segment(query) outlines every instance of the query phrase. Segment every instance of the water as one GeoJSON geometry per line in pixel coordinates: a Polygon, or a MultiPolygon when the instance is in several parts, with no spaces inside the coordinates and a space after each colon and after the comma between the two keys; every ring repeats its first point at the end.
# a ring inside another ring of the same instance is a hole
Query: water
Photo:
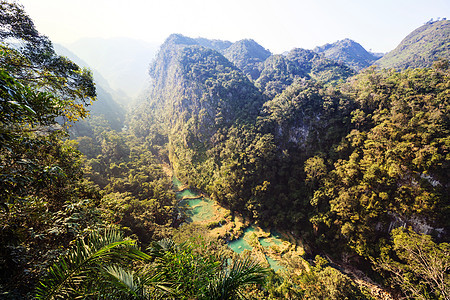
{"type": "MultiPolygon", "coordinates": [[[[213,219],[216,211],[215,204],[211,199],[203,197],[198,193],[189,189],[185,189],[176,193],[177,199],[180,199],[180,205],[186,206],[186,214],[188,222],[206,222],[213,219]]],[[[253,247],[248,242],[250,239],[252,234],[257,230],[255,226],[251,225],[245,229],[241,237],[228,243],[228,245],[235,253],[241,253],[245,250],[253,251],[253,247]]],[[[266,249],[272,246],[281,245],[283,241],[280,234],[272,230],[269,237],[258,238],[258,242],[266,249]]],[[[277,271],[283,268],[278,261],[275,260],[266,255],[267,262],[274,271],[277,271]]],[[[175,189],[178,190],[184,185],[175,177],[173,177],[173,184],[175,189]]]]}
{"type": "Polygon", "coordinates": [[[186,189],[184,190],[176,193],[176,197],[179,199],[188,198],[200,198],[201,196],[201,195],[188,189],[186,189]]]}
{"type": "Polygon", "coordinates": [[[271,235],[269,237],[261,238],[259,240],[260,244],[264,247],[267,248],[273,246],[278,246],[282,245],[282,242],[281,235],[275,231],[271,231],[271,235]]]}
{"type": "Polygon", "coordinates": [[[187,199],[180,201],[180,205],[186,205],[188,209],[186,210],[187,220],[189,222],[202,222],[210,220],[214,217],[214,202],[207,198],[202,197],[194,199],[187,199]]]}
{"type": "MultiPolygon", "coordinates": [[[[243,235],[238,239],[232,241],[227,244],[235,253],[240,253],[246,250],[252,251],[253,247],[247,242],[251,237],[251,236],[257,229],[253,225],[248,227],[244,231],[243,235]]],[[[261,238],[258,239],[260,244],[266,249],[272,246],[278,246],[282,244],[281,235],[273,230],[270,236],[261,238]]],[[[283,268],[277,260],[273,259],[267,255],[265,255],[266,259],[270,266],[275,272],[283,268]]]]}
{"type": "Polygon", "coordinates": [[[266,256],[267,261],[272,269],[276,272],[279,270],[283,269],[283,268],[279,263],[279,262],[266,255],[265,258],[266,256]]]}
{"type": "MultiPolygon", "coordinates": [[[[214,207],[214,201],[203,197],[198,193],[189,189],[185,189],[176,193],[177,199],[182,199],[179,204],[186,207],[187,222],[204,222],[213,219],[215,210],[214,207]]],[[[183,184],[174,176],[173,179],[173,184],[175,189],[178,191],[183,184]]]]}
{"type": "Polygon", "coordinates": [[[182,183],[179,179],[174,176],[173,177],[173,184],[176,191],[178,191],[183,184],[182,183]]]}
{"type": "Polygon", "coordinates": [[[249,226],[251,227],[248,227],[244,230],[244,234],[238,239],[232,241],[228,243],[228,245],[234,252],[239,253],[243,252],[245,250],[253,251],[253,248],[247,241],[252,233],[256,230],[253,226],[249,226]]]}

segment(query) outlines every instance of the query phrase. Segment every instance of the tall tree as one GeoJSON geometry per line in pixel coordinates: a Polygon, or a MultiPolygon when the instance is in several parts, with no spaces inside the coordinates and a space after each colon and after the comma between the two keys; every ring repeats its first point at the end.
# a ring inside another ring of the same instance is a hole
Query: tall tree
{"type": "Polygon", "coordinates": [[[56,54],[50,40],[37,31],[32,20],[25,12],[23,7],[15,2],[2,1],[0,3],[0,67],[5,70],[18,81],[33,88],[50,92],[59,98],[59,102],[54,104],[57,109],[71,121],[76,120],[80,117],[85,117],[87,113],[85,106],[95,99],[96,94],[91,72],[87,69],[83,69],[71,61],[56,54]]]}
{"type": "Polygon", "coordinates": [[[99,197],[95,191],[82,182],[81,164],[80,155],[69,141],[64,141],[66,133],[57,122],[57,117],[62,117],[69,121],[87,116],[86,107],[90,101],[95,99],[95,88],[90,71],[81,69],[70,61],[55,54],[51,42],[37,32],[32,21],[17,2],[0,1],[0,215],[0,291],[8,296],[12,290],[23,298],[33,287],[34,281],[51,261],[62,251],[61,246],[66,245],[76,236],[96,222],[95,203],[99,197]]]}

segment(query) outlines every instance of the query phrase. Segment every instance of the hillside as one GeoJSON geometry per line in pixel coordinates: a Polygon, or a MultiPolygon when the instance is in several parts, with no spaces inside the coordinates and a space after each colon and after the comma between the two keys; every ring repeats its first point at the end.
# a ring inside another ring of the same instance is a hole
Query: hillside
{"type": "Polygon", "coordinates": [[[331,44],[326,44],[320,47],[316,47],[313,51],[317,53],[321,53],[327,58],[343,63],[356,71],[359,71],[373,64],[378,58],[371,53],[367,52],[360,44],[350,39],[344,39],[331,44]]]}
{"type": "MultiPolygon", "coordinates": [[[[115,130],[120,130],[123,126],[125,118],[125,109],[118,103],[116,99],[121,99],[121,95],[112,89],[110,87],[106,79],[97,71],[93,70],[94,81],[96,84],[97,100],[92,105],[88,106],[88,111],[89,109],[91,119],[94,118],[99,117],[103,119],[107,122],[108,126],[115,130]]],[[[54,47],[57,53],[70,59],[81,66],[90,68],[88,64],[62,45],[55,44],[54,47]]],[[[82,120],[74,124],[71,129],[72,133],[76,135],[91,135],[91,129],[89,125],[89,120],[82,120]]]]}
{"type": "MultiPolygon", "coordinates": [[[[150,68],[150,74],[153,80],[154,87],[149,96],[149,102],[136,112],[135,118],[136,122],[132,130],[140,128],[147,128],[157,120],[158,134],[169,141],[169,156],[180,178],[199,185],[207,178],[202,179],[195,176],[200,172],[201,165],[210,162],[210,158],[205,155],[207,151],[216,145],[220,139],[219,135],[228,131],[234,125],[254,121],[263,102],[263,97],[244,74],[218,51],[200,46],[196,40],[180,35],[171,35],[161,47],[157,57],[150,68]]],[[[139,133],[145,135],[146,130],[139,133]]]]}
{"type": "Polygon", "coordinates": [[[255,85],[266,95],[270,98],[272,98],[280,93],[297,80],[301,79],[306,80],[313,79],[328,83],[334,83],[343,81],[356,73],[347,66],[342,63],[326,58],[310,50],[297,48],[292,50],[284,55],[273,55],[266,59],[262,66],[260,75],[255,82],[255,85]]]}
{"type": "Polygon", "coordinates": [[[375,63],[381,68],[391,68],[400,69],[413,68],[430,67],[433,63],[435,61],[441,58],[450,59],[450,20],[441,20],[443,21],[430,22],[416,29],[403,39],[399,45],[393,50],[375,63]]]}
{"type": "MultiPolygon", "coordinates": [[[[146,102],[134,114],[130,129],[136,134],[164,149],[174,171],[182,181],[205,192],[222,205],[265,227],[286,230],[307,243],[311,253],[326,251],[338,261],[344,256],[349,257],[349,262],[366,270],[371,261],[383,258],[386,243],[392,248],[391,236],[393,227],[406,226],[421,234],[434,234],[439,241],[447,240],[449,224],[446,218],[448,197],[448,159],[445,155],[449,129],[443,116],[448,115],[445,96],[449,73],[444,64],[438,69],[411,70],[399,73],[379,72],[370,68],[357,75],[350,67],[310,50],[295,49],[281,56],[248,51],[258,44],[251,42],[238,42],[219,52],[207,40],[203,42],[180,35],[172,35],[166,40],[149,71],[155,85],[146,102]],[[246,71],[239,68],[233,58],[253,58],[261,73],[255,80],[250,80],[246,71]],[[226,53],[231,49],[236,55],[227,60],[226,53]]],[[[371,266],[388,269],[394,264],[386,260],[382,266],[371,266]]]]}

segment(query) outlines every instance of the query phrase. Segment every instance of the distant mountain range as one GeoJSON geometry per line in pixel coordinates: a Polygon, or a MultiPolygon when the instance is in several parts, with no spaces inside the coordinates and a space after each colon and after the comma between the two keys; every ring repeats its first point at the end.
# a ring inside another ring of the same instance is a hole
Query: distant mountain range
{"type": "Polygon", "coordinates": [[[391,68],[402,69],[411,68],[430,67],[433,62],[441,58],[450,59],[450,21],[446,20],[429,22],[415,30],[403,39],[397,47],[375,63],[382,68],[391,68]]]}
{"type": "MultiPolygon", "coordinates": [[[[94,69],[93,74],[94,80],[96,84],[97,100],[91,105],[87,107],[91,116],[99,116],[104,118],[112,129],[117,130],[121,130],[125,117],[125,109],[118,103],[121,99],[124,101],[122,94],[117,92],[110,87],[107,80],[99,72],[94,69]]],[[[63,46],[58,44],[53,44],[54,48],[57,53],[68,58],[80,66],[90,68],[89,64],[77,56],[72,52],[63,46]]],[[[83,131],[89,130],[86,122],[82,121],[75,123],[71,131],[76,131],[79,135],[83,131]]]]}
{"type": "MultiPolygon", "coordinates": [[[[354,40],[346,39],[316,47],[312,51],[303,49],[303,63],[307,62],[310,66],[302,65],[303,70],[293,69],[292,62],[285,61],[293,52],[287,52],[283,55],[274,55],[252,39],[246,39],[235,42],[202,38],[191,38],[176,34],[171,35],[166,42],[182,45],[193,45],[205,47],[219,52],[230,62],[239,69],[251,80],[263,85],[275,76],[310,76],[315,72],[315,79],[324,75],[323,64],[338,64],[345,77],[350,74],[343,70],[341,66],[346,66],[356,72],[373,65],[377,65],[382,68],[395,68],[399,69],[431,66],[432,62],[440,58],[450,58],[450,21],[443,20],[428,23],[415,30],[402,41],[397,48],[383,56],[383,53],[371,53],[354,40]],[[322,75],[318,74],[318,68],[322,70],[322,75]],[[322,67],[317,66],[322,63],[322,67]]],[[[125,104],[129,102],[127,97],[136,97],[149,82],[148,67],[155,58],[158,50],[158,45],[132,39],[124,38],[103,39],[99,38],[84,38],[67,47],[93,69],[104,76],[95,76],[97,81],[102,81],[102,89],[110,86],[116,101],[125,104]]],[[[328,72],[328,80],[339,72],[328,72]]]]}
{"type": "Polygon", "coordinates": [[[122,91],[129,96],[134,97],[139,94],[148,82],[149,78],[148,73],[148,68],[155,56],[159,45],[128,38],[113,38],[109,39],[97,38],[83,38],[74,43],[65,46],[76,55],[88,63],[91,68],[100,72],[106,79],[111,87],[116,90],[122,91]]]}

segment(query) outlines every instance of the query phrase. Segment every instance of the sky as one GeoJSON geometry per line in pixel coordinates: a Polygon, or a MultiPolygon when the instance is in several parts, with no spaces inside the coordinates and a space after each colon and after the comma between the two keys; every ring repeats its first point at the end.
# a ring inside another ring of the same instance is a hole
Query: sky
{"type": "Polygon", "coordinates": [[[450,17],[450,0],[282,0],[120,0],[18,0],[33,20],[39,32],[46,35],[55,43],[68,44],[85,37],[111,38],[116,37],[128,37],[160,44],[172,33],[179,33],[193,38],[200,37],[233,41],[248,38],[253,39],[273,53],[281,53],[298,47],[308,49],[349,38],[359,43],[367,50],[384,53],[394,49],[401,41],[408,34],[431,19],[450,17]]]}

